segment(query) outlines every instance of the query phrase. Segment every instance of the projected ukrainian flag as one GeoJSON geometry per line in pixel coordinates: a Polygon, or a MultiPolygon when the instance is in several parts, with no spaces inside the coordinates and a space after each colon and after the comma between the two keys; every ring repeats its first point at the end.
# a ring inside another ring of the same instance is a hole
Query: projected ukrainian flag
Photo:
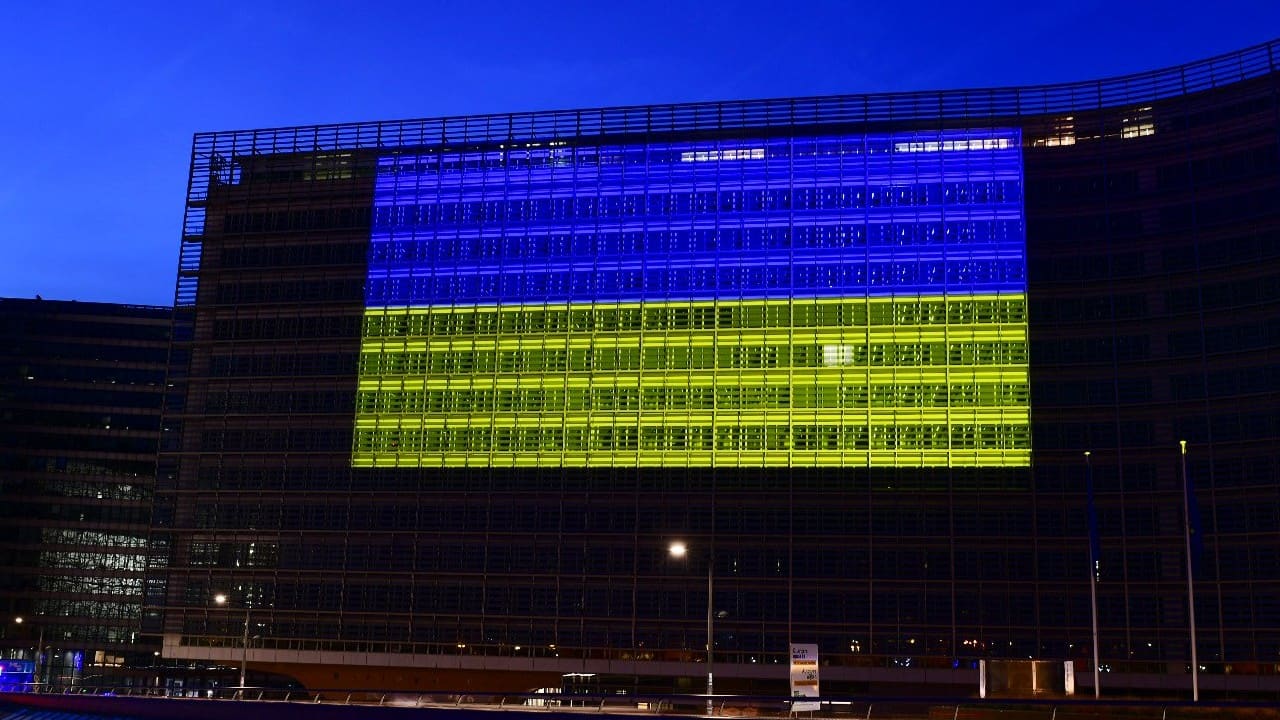
{"type": "Polygon", "coordinates": [[[1027,466],[1030,460],[1025,261],[1020,136],[1015,128],[609,145],[553,142],[387,156],[378,167],[352,463],[358,467],[830,466],[865,467],[1027,466]]]}

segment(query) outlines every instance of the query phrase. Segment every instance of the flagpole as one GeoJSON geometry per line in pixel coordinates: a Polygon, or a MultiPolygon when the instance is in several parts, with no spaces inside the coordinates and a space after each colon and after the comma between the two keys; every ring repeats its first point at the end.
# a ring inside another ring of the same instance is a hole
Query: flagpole
{"type": "Polygon", "coordinates": [[[1184,537],[1186,556],[1186,571],[1192,678],[1193,702],[1199,702],[1197,642],[1195,611],[1195,606],[1191,535],[1191,525],[1188,478],[1186,461],[1187,447],[1187,441],[1180,439],[1181,467],[1183,487],[1184,525],[1184,537]]]}
{"type": "Polygon", "coordinates": [[[1099,634],[1098,629],[1097,588],[1097,580],[1100,567],[1100,559],[1095,556],[1096,530],[1096,509],[1094,505],[1094,491],[1093,474],[1091,460],[1091,450],[1084,453],[1087,467],[1089,528],[1090,532],[1090,574],[1093,667],[1093,687],[1095,699],[1100,699],[1099,634]]]}

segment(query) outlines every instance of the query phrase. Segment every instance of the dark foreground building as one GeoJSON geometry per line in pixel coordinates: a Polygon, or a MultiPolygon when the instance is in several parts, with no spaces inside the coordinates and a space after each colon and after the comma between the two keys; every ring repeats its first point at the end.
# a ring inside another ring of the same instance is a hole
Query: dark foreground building
{"type": "Polygon", "coordinates": [[[1095,488],[1099,649],[1109,686],[1169,691],[1191,687],[1186,536],[1190,527],[1198,653],[1206,689],[1275,691],[1280,648],[1280,45],[1274,43],[1183,67],[1098,82],[1024,88],[603,109],[202,134],[195,137],[159,472],[145,630],[162,635],[166,657],[214,659],[292,675],[309,685],[535,689],[575,672],[634,687],[702,689],[709,614],[718,691],[785,692],[789,641],[819,645],[824,693],[923,685],[973,688],[980,658],[1076,659],[1080,684],[1091,683],[1090,490],[1095,488]],[[1182,441],[1195,500],[1184,514],[1182,441]],[[689,545],[683,561],[667,555],[673,540],[689,545]]]}
{"type": "MultiPolygon", "coordinates": [[[[30,658],[38,644],[46,648],[38,679],[54,684],[116,683],[153,663],[158,641],[140,637],[138,630],[165,372],[168,355],[171,310],[163,308],[41,300],[0,299],[0,619],[0,646],[6,658],[30,658]]],[[[15,682],[14,665],[0,684],[15,682]]]]}

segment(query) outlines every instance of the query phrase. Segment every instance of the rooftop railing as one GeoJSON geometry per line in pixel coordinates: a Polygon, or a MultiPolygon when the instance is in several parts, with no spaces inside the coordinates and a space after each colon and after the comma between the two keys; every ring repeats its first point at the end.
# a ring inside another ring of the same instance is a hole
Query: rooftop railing
{"type": "Polygon", "coordinates": [[[331,151],[513,141],[544,141],[581,136],[626,135],[812,125],[951,120],[986,122],[994,119],[1059,114],[1138,105],[1213,89],[1276,72],[1280,67],[1280,40],[1173,67],[1098,80],[1019,87],[819,96],[815,97],[693,103],[445,117],[425,119],[305,126],[196,134],[196,157],[224,158],[254,154],[331,151]]]}

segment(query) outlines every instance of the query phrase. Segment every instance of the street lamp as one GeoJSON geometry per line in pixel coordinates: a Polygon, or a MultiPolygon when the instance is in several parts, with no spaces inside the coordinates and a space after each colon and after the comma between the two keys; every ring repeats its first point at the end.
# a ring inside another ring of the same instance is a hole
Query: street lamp
{"type": "MultiPolygon", "coordinates": [[[[707,592],[706,615],[706,653],[707,675],[706,690],[708,715],[713,714],[713,614],[713,579],[714,559],[712,554],[707,552],[707,592]]],[[[688,554],[688,547],[683,541],[674,541],[669,546],[668,550],[671,557],[683,560],[688,554]]]]}
{"type": "MultiPolygon", "coordinates": [[[[38,685],[41,671],[41,659],[43,652],[43,635],[44,627],[41,623],[38,633],[38,639],[34,655],[34,660],[32,678],[32,682],[33,686],[38,685]]],[[[24,617],[19,616],[14,618],[14,623],[21,626],[25,621],[24,617]]]]}
{"type": "MultiPolygon", "coordinates": [[[[249,605],[245,602],[244,607],[243,636],[242,634],[239,687],[242,694],[246,684],[247,653],[249,640],[250,610],[249,605]]],[[[214,596],[214,603],[219,606],[229,606],[229,599],[227,594],[219,593],[214,596]]]]}

